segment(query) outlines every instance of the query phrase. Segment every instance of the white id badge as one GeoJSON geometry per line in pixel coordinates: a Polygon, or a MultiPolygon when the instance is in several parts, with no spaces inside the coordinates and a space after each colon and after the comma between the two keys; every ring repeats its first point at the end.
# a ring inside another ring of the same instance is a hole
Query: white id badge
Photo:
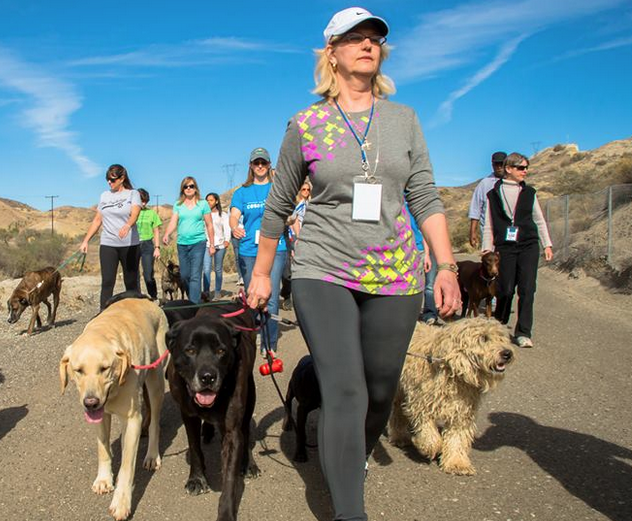
{"type": "Polygon", "coordinates": [[[256,230],[255,233],[255,244],[257,245],[259,244],[260,230],[256,230]]]}
{"type": "Polygon", "coordinates": [[[506,241],[510,241],[514,242],[517,241],[518,229],[518,227],[512,226],[508,226],[507,229],[506,237],[506,241]]]}
{"type": "Polygon", "coordinates": [[[381,213],[382,185],[377,178],[371,177],[369,181],[363,176],[354,180],[353,202],[352,209],[352,219],[355,221],[360,221],[379,222],[381,213]]]}

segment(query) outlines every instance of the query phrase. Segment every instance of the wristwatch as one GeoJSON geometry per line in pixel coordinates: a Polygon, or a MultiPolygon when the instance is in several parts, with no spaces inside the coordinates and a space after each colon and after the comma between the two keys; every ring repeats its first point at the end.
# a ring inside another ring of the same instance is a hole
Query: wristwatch
{"type": "Polygon", "coordinates": [[[450,271],[456,274],[458,274],[458,267],[456,264],[452,263],[441,263],[437,265],[437,271],[440,271],[445,270],[450,271]]]}

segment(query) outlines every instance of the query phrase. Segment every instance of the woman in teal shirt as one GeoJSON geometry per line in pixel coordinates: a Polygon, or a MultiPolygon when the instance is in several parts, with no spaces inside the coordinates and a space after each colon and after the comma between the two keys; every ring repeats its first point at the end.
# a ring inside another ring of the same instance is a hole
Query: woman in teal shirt
{"type": "Polygon", "coordinates": [[[182,180],[180,190],[180,197],[173,207],[173,214],[169,223],[163,239],[165,246],[169,243],[170,236],[177,227],[177,242],[178,256],[182,280],[189,299],[195,303],[199,303],[201,294],[201,278],[207,235],[210,243],[209,252],[212,256],[215,252],[213,228],[210,209],[207,202],[200,197],[200,192],[196,181],[193,177],[187,176],[182,180]]]}

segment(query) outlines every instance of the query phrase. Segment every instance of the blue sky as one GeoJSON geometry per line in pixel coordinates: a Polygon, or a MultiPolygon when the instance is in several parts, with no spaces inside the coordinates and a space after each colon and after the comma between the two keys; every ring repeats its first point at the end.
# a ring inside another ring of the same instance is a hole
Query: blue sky
{"type": "Polygon", "coordinates": [[[383,71],[394,79],[398,90],[392,100],[415,107],[424,128],[438,185],[465,185],[489,172],[489,156],[494,150],[519,151],[531,155],[535,149],[570,141],[587,150],[632,135],[632,3],[628,0],[586,0],[372,1],[353,3],[328,0],[315,2],[113,1],[106,2],[0,1],[0,197],[15,199],[45,210],[50,204],[45,195],[59,195],[55,205],[90,206],[105,188],[104,174],[108,164],[125,164],[135,185],[160,195],[160,202],[174,202],[182,176],[195,175],[204,191],[226,191],[230,172],[236,185],[245,179],[249,150],[260,145],[269,149],[275,161],[288,118],[313,101],[313,49],[323,46],[322,30],[335,11],[358,4],[387,19],[391,28],[388,41],[394,49],[383,71]]]}

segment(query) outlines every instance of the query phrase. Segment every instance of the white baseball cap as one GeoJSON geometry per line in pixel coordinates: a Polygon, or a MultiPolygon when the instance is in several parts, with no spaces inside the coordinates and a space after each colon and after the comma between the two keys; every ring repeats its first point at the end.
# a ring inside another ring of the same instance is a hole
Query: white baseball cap
{"type": "Polygon", "coordinates": [[[383,36],[388,36],[389,28],[385,20],[379,17],[374,16],[367,9],[356,7],[351,7],[338,12],[332,17],[324,31],[325,42],[328,43],[332,37],[341,35],[363,22],[370,20],[375,22],[379,30],[383,36]]]}

